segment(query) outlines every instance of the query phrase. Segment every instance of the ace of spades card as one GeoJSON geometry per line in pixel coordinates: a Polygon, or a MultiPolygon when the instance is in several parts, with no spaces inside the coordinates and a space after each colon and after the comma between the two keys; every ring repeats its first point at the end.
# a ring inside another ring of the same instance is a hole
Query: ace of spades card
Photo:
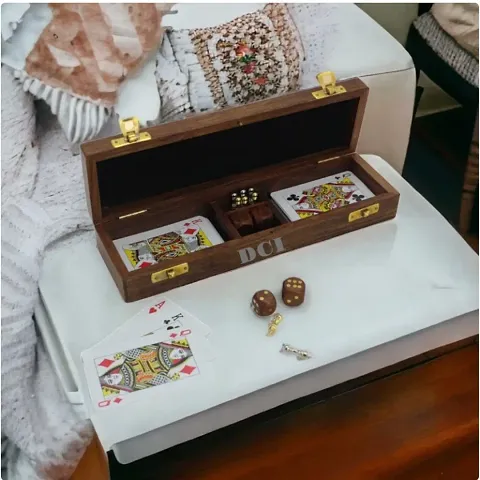
{"type": "Polygon", "coordinates": [[[129,319],[103,340],[113,339],[112,341],[125,338],[137,338],[146,337],[163,331],[169,334],[173,338],[183,333],[183,335],[193,332],[206,338],[210,335],[211,329],[204,323],[185,309],[166,296],[159,296],[151,299],[149,303],[136,314],[129,319]]]}
{"type": "Polygon", "coordinates": [[[202,365],[207,366],[206,346],[202,335],[196,336],[190,331],[174,335],[163,330],[157,333],[138,339],[117,341],[104,341],[81,354],[93,411],[97,412],[127,406],[133,402],[155,399],[167,399],[178,382],[189,382],[202,375],[202,365]]]}
{"type": "Polygon", "coordinates": [[[334,175],[271,193],[273,199],[284,212],[290,220],[294,221],[330,211],[334,209],[349,205],[374,196],[365,184],[355,175],[349,171],[345,171],[334,175]]]}

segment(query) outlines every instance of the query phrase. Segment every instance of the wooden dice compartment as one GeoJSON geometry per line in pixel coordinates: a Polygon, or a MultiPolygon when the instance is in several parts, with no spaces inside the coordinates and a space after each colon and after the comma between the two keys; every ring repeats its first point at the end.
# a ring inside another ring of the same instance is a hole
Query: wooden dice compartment
{"type": "Polygon", "coordinates": [[[273,228],[289,221],[272,200],[266,200],[261,202],[227,211],[220,214],[220,222],[231,224],[233,228],[238,234],[232,231],[233,239],[260,232],[267,229],[273,228]]]}
{"type": "Polygon", "coordinates": [[[87,194],[101,254],[124,299],[133,301],[160,293],[270,257],[395,217],[399,198],[398,192],[358,155],[355,150],[368,93],[367,87],[357,78],[342,83],[347,92],[318,99],[313,96],[319,89],[302,91],[240,107],[232,107],[147,129],[152,139],[116,148],[112,147],[112,138],[82,144],[87,194]],[[206,216],[214,225],[226,243],[179,257],[163,261],[150,267],[129,272],[123,263],[114,245],[113,240],[180,221],[198,215],[206,216]],[[361,179],[374,194],[373,198],[292,223],[269,197],[271,192],[338,173],[348,169],[361,179]],[[271,209],[272,226],[253,226],[252,230],[236,227],[236,216],[262,206],[271,209]],[[257,204],[232,209],[230,193],[252,187],[260,194],[257,204]]]}

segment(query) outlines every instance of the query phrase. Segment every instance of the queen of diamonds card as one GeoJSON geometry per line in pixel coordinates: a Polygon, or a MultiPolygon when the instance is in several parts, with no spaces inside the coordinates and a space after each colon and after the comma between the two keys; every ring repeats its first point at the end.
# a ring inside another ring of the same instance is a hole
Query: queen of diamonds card
{"type": "Polygon", "coordinates": [[[182,338],[168,342],[161,342],[136,348],[95,359],[95,363],[99,381],[104,399],[119,395],[125,395],[193,376],[199,373],[199,369],[187,339],[182,338]]]}

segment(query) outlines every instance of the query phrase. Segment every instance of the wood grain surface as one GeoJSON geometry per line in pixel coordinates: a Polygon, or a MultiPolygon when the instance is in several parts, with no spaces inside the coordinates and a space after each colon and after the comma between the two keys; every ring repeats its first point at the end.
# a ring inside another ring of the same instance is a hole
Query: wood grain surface
{"type": "Polygon", "coordinates": [[[127,479],[146,480],[251,480],[286,479],[370,480],[374,479],[419,480],[473,480],[478,478],[478,339],[470,339],[417,357],[305,398],[211,434],[128,465],[119,465],[110,454],[111,480],[127,479]]]}
{"type": "MultiPolygon", "coordinates": [[[[357,153],[327,159],[320,155],[313,155],[282,165],[265,168],[224,179],[221,183],[216,182],[192,188],[167,197],[141,215],[104,222],[96,225],[98,245],[101,254],[123,298],[129,303],[244,266],[238,251],[247,248],[254,248],[263,243],[269,252],[267,256],[290,251],[394,218],[396,214],[400,194],[357,153]],[[360,178],[375,195],[371,198],[296,222],[281,223],[276,226],[240,238],[226,215],[230,208],[230,193],[249,185],[268,198],[267,193],[330,175],[349,169],[360,178]],[[223,237],[224,243],[180,257],[163,260],[158,264],[146,268],[128,272],[112,240],[175,222],[182,218],[189,218],[200,214],[210,219],[223,237]],[[172,268],[187,261],[190,269],[187,274],[153,284],[150,276],[158,271],[172,268]],[[348,221],[350,213],[374,204],[380,204],[378,213],[352,222],[348,221]],[[273,249],[271,245],[275,238],[282,238],[283,249],[273,249]]],[[[262,260],[267,257],[258,254],[248,264],[262,260]]]]}
{"type": "Polygon", "coordinates": [[[129,303],[241,267],[246,263],[238,251],[246,249],[271,253],[251,255],[249,262],[259,261],[268,256],[293,250],[396,217],[399,193],[355,153],[368,95],[368,88],[360,79],[352,79],[342,83],[347,93],[318,99],[312,95],[318,88],[296,92],[262,101],[198,115],[149,129],[152,140],[114,149],[108,138],[82,144],[85,181],[90,210],[96,230],[99,250],[124,300],[129,303]],[[297,222],[285,222],[276,217],[274,224],[255,229],[252,234],[243,230],[241,237],[228,216],[231,193],[246,188],[255,188],[262,201],[268,201],[271,192],[328,176],[349,169],[360,178],[374,194],[373,198],[297,222]],[[192,253],[188,257],[164,259],[159,264],[129,272],[112,242],[116,240],[196,216],[203,216],[211,220],[225,240],[224,244],[192,253]],[[154,283],[152,275],[186,262],[189,272],[154,283]],[[381,205],[378,213],[349,223],[349,214],[374,203],[381,205]],[[271,242],[280,238],[284,246],[271,249],[271,242]]]}
{"type": "Polygon", "coordinates": [[[182,183],[184,188],[264,166],[332,149],[347,152],[355,152],[369,90],[359,78],[345,82],[347,93],[317,100],[311,95],[316,89],[305,90],[242,106],[227,108],[150,128],[151,141],[136,143],[120,148],[113,148],[110,142],[113,137],[88,142],[81,145],[88,202],[94,224],[107,220],[109,211],[114,204],[126,213],[130,212],[135,199],[146,199],[147,204],[152,202],[148,199],[165,191],[179,190],[182,183]],[[295,128],[287,118],[294,114],[302,116],[294,122],[295,128]],[[246,140],[256,148],[242,148],[242,142],[246,140]],[[288,122],[282,126],[277,122],[288,122]]]}
{"type": "Polygon", "coordinates": [[[308,110],[354,99],[360,99],[359,109],[360,113],[358,120],[355,124],[351,141],[352,150],[355,150],[358,139],[363,114],[368,95],[368,88],[358,77],[342,82],[347,92],[340,95],[336,95],[317,100],[311,94],[319,89],[318,87],[299,91],[244,105],[228,107],[215,111],[195,115],[182,120],[169,122],[165,124],[145,129],[151,134],[152,140],[147,142],[138,143],[115,149],[111,144],[111,140],[117,137],[109,137],[82,143],[81,150],[88,163],[95,163],[137,152],[204,135],[294,113],[308,110]]]}

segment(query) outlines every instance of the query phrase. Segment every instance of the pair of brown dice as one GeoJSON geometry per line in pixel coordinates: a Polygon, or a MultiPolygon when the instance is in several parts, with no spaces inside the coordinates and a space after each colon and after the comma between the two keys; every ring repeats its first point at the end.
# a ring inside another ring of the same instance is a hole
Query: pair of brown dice
{"type": "Polygon", "coordinates": [[[274,218],[273,213],[268,204],[263,203],[246,208],[242,208],[229,213],[229,218],[240,235],[244,236],[270,228],[274,226],[274,218]]]}
{"type": "MultiPolygon", "coordinates": [[[[290,277],[283,282],[282,295],[282,299],[285,305],[294,307],[300,305],[304,302],[306,289],[305,282],[301,279],[297,277],[290,277]]],[[[267,290],[262,290],[255,293],[252,299],[252,307],[255,313],[260,316],[269,316],[275,313],[277,305],[275,297],[271,291],[267,290]]]]}
{"type": "Polygon", "coordinates": [[[304,302],[306,289],[305,282],[301,279],[297,277],[291,277],[286,279],[283,283],[282,294],[282,299],[286,306],[299,306],[304,302]]]}

